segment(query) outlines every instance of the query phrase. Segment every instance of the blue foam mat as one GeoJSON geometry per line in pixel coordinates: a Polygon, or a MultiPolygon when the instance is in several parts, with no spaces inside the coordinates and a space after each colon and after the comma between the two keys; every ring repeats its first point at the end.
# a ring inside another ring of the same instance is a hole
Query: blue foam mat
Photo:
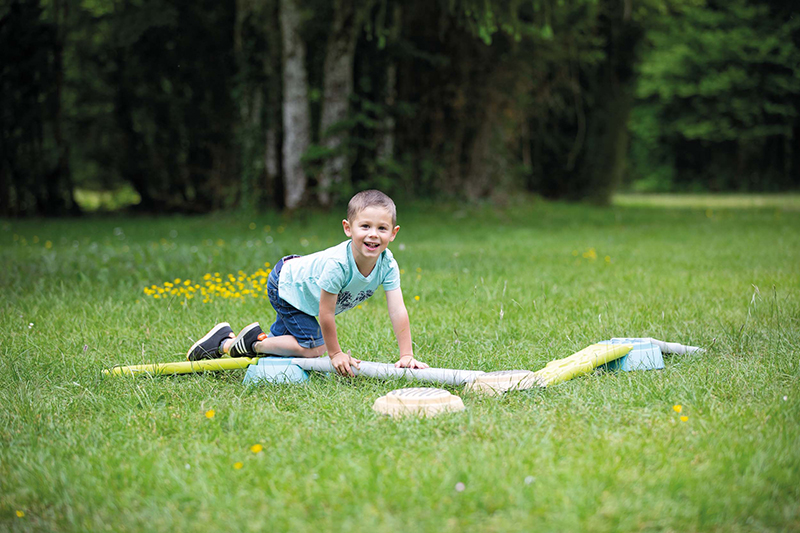
{"type": "Polygon", "coordinates": [[[627,354],[619,359],[610,362],[602,366],[604,369],[615,371],[621,370],[626,371],[660,369],[664,368],[663,356],[659,347],[642,338],[612,338],[611,340],[603,341],[598,344],[629,344],[633,345],[633,349],[627,354]]]}
{"type": "Polygon", "coordinates": [[[307,372],[302,369],[298,366],[291,363],[289,358],[275,357],[265,357],[259,359],[258,364],[249,366],[244,377],[243,384],[247,385],[251,384],[266,383],[274,384],[285,383],[302,383],[307,382],[309,378],[307,372]]]}

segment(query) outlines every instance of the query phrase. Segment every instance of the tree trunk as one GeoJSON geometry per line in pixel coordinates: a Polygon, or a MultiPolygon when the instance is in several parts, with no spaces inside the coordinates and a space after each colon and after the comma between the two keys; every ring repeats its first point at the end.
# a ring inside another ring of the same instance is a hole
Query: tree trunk
{"type": "Polygon", "coordinates": [[[627,123],[634,100],[635,65],[636,59],[635,50],[642,37],[641,29],[629,19],[626,0],[604,0],[604,14],[600,23],[601,33],[606,39],[606,57],[600,68],[598,75],[599,80],[594,89],[597,103],[586,118],[586,150],[576,172],[577,181],[573,182],[571,191],[566,191],[567,195],[575,199],[587,199],[594,203],[604,205],[609,203],[612,195],[621,182],[625,168],[628,137],[627,123]]]}
{"type": "Polygon", "coordinates": [[[297,0],[280,0],[280,17],[282,33],[283,79],[283,127],[284,131],[283,154],[284,195],[285,207],[290,210],[296,209],[302,203],[307,185],[307,181],[301,161],[310,144],[310,108],[308,98],[308,85],[305,61],[306,52],[304,43],[299,35],[301,16],[297,0]]]}
{"type": "Polygon", "coordinates": [[[239,149],[238,158],[240,177],[239,205],[248,212],[255,208],[260,196],[258,177],[262,168],[264,143],[259,142],[259,137],[263,134],[262,113],[262,87],[252,74],[248,63],[247,52],[243,45],[246,20],[255,12],[252,0],[236,0],[236,22],[234,30],[234,52],[236,59],[238,74],[238,99],[239,115],[236,128],[239,149]]]}
{"type": "MultiPolygon", "coordinates": [[[[376,151],[377,160],[389,160],[394,158],[395,134],[396,122],[393,112],[397,95],[397,60],[393,57],[389,57],[387,66],[384,93],[384,102],[386,115],[379,133],[376,151]]],[[[402,22],[402,6],[398,4],[394,6],[392,18],[392,27],[389,33],[389,46],[393,45],[398,41],[402,22]]]]}
{"type": "Polygon", "coordinates": [[[163,207],[153,194],[143,165],[144,155],[141,146],[141,140],[134,128],[133,119],[132,98],[127,78],[127,69],[125,51],[119,46],[115,53],[116,68],[111,77],[115,89],[114,96],[114,117],[121,136],[121,141],[118,149],[121,154],[121,163],[120,174],[126,182],[130,183],[139,195],[141,200],[137,208],[145,212],[156,212],[163,207]]]}
{"type": "Polygon", "coordinates": [[[273,199],[272,203],[279,207],[283,207],[284,200],[283,187],[281,179],[281,165],[282,119],[281,115],[282,105],[282,81],[281,56],[282,44],[280,22],[280,7],[278,2],[271,2],[266,18],[267,57],[265,61],[266,87],[266,129],[264,137],[265,146],[264,151],[265,189],[273,199]]]}
{"type": "Polygon", "coordinates": [[[323,104],[320,127],[322,145],[330,151],[323,164],[323,168],[318,180],[320,204],[328,207],[338,196],[336,192],[342,184],[346,173],[347,157],[342,147],[348,133],[340,124],[348,117],[350,96],[353,91],[353,67],[357,33],[361,24],[357,24],[354,0],[336,0],[334,7],[334,18],[327,45],[324,66],[324,79],[323,104]]]}
{"type": "MultiPolygon", "coordinates": [[[[800,145],[800,119],[795,117],[789,136],[787,136],[787,173],[789,188],[793,189],[800,186],[800,148],[797,146],[800,145]]],[[[799,104],[800,99],[797,99],[799,104]]]]}
{"type": "Polygon", "coordinates": [[[46,198],[45,215],[56,216],[61,216],[69,213],[74,215],[79,213],[79,208],[75,202],[69,164],[69,147],[63,136],[63,109],[64,49],[66,36],[67,6],[60,0],[55,0],[54,5],[54,16],[56,28],[56,39],[54,53],[55,85],[53,125],[53,137],[57,155],[56,168],[49,172],[46,181],[46,198]]]}
{"type": "Polygon", "coordinates": [[[493,177],[491,155],[491,143],[494,127],[493,112],[490,108],[479,124],[475,137],[472,141],[469,154],[469,168],[466,181],[464,185],[463,192],[467,199],[474,202],[478,200],[490,190],[493,177]]]}

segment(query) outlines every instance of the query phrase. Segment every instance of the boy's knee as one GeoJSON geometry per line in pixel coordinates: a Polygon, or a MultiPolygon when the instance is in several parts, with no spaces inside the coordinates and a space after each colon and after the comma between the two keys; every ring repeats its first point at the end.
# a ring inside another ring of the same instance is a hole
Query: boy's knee
{"type": "Polygon", "coordinates": [[[311,358],[316,357],[320,357],[325,354],[326,349],[324,344],[318,347],[310,348],[304,348],[304,356],[311,358]]]}

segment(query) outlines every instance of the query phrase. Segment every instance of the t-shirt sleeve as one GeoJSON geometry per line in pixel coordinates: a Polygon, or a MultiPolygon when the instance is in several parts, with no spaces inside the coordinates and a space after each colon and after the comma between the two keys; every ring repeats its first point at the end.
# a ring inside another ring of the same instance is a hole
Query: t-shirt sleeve
{"type": "Polygon", "coordinates": [[[389,261],[387,270],[382,283],[384,291],[391,291],[400,288],[400,276],[399,267],[395,259],[392,257],[389,261]]]}
{"type": "Polygon", "coordinates": [[[344,266],[332,259],[325,260],[325,262],[317,282],[319,287],[329,293],[337,294],[346,286],[347,282],[344,266]]]}

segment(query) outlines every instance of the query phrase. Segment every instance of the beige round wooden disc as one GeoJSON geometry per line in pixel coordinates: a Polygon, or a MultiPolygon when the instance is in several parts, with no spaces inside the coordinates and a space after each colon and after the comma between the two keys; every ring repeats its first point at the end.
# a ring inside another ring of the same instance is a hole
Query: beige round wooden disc
{"type": "Polygon", "coordinates": [[[413,415],[434,416],[443,412],[461,411],[465,409],[463,402],[460,398],[443,389],[431,388],[407,388],[394,390],[379,398],[373,403],[373,410],[380,413],[395,416],[413,415]]]}
{"type": "Polygon", "coordinates": [[[470,383],[466,386],[466,390],[483,393],[489,395],[499,395],[511,390],[524,390],[539,386],[536,376],[533,372],[526,370],[511,370],[507,371],[501,371],[491,372],[479,375],[470,383]]]}

